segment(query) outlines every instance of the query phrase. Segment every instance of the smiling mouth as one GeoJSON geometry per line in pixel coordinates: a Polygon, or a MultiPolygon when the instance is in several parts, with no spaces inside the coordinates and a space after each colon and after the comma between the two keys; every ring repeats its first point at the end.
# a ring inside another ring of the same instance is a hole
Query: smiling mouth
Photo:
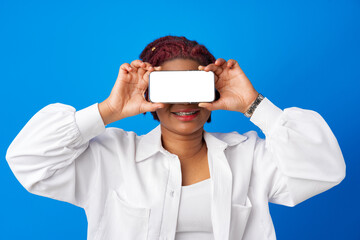
{"type": "Polygon", "coordinates": [[[200,111],[193,111],[189,112],[174,112],[172,113],[178,116],[187,116],[192,115],[200,111]]]}

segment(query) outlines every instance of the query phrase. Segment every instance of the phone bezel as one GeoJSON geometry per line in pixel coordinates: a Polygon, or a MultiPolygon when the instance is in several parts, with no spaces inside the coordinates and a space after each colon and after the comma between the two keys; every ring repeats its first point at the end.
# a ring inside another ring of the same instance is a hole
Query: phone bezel
{"type": "MultiPolygon", "coordinates": [[[[151,100],[151,87],[150,89],[151,83],[151,75],[152,73],[171,72],[204,72],[206,71],[194,70],[163,70],[159,71],[156,71],[152,72],[149,74],[148,93],[148,97],[150,102],[155,102],[151,100]]],[[[190,103],[190,104],[194,103],[207,102],[212,102],[215,100],[216,96],[215,80],[215,76],[214,72],[210,71],[207,72],[207,74],[210,73],[212,74],[214,80],[213,83],[214,89],[211,101],[195,101],[197,102],[192,101],[192,102],[185,101],[178,102],[174,101],[168,102],[162,102],[160,103],[173,104],[186,104],[190,103]]]]}

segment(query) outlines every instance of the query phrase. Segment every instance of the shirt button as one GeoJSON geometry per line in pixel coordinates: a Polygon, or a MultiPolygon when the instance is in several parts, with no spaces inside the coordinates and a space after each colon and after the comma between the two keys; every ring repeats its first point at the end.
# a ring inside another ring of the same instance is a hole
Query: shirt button
{"type": "Polygon", "coordinates": [[[170,192],[170,196],[173,197],[174,197],[174,190],[171,190],[170,192]]]}

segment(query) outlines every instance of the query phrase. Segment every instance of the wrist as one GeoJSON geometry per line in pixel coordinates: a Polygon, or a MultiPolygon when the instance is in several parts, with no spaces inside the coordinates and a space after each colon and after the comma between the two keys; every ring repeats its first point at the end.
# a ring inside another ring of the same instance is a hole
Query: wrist
{"type": "Polygon", "coordinates": [[[259,94],[255,89],[251,94],[249,94],[244,105],[245,106],[241,112],[244,114],[249,110],[252,105],[256,100],[259,94]]]}
{"type": "Polygon", "coordinates": [[[107,100],[104,101],[98,104],[99,112],[104,123],[104,125],[107,125],[113,122],[117,121],[115,117],[114,117],[115,115],[108,103],[107,100]]]}
{"type": "Polygon", "coordinates": [[[256,98],[255,99],[252,103],[244,113],[245,116],[249,118],[251,117],[258,106],[262,101],[264,98],[262,94],[258,93],[256,98]]]}

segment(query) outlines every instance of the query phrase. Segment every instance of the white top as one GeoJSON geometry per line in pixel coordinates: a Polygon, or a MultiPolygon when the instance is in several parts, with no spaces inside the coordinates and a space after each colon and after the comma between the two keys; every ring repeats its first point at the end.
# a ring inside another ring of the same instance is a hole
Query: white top
{"type": "Polygon", "coordinates": [[[187,240],[191,239],[204,240],[213,240],[213,232],[211,218],[211,189],[210,178],[191,185],[186,186],[182,186],[180,200],[178,217],[175,240],[187,240]]]}
{"type": "MultiPolygon", "coordinates": [[[[97,104],[78,111],[69,105],[59,104],[50,104],[34,115],[10,145],[6,157],[9,165],[16,177],[25,188],[32,193],[68,202],[85,209],[88,222],[88,240],[109,239],[136,240],[140,239],[161,240],[175,239],[182,182],[180,161],[177,156],[166,151],[161,144],[161,130],[159,126],[149,133],[143,136],[117,128],[105,128],[97,104]]],[[[238,240],[276,240],[274,228],[269,211],[268,201],[291,207],[340,183],[345,176],[346,169],[342,154],[336,139],[323,118],[316,112],[293,107],[282,110],[265,98],[258,106],[250,120],[264,132],[266,139],[260,139],[254,130],[244,134],[234,133],[214,133],[204,132],[204,139],[208,148],[208,161],[211,180],[211,218],[215,240],[233,239],[238,240]]],[[[239,121],[246,121],[239,113],[239,121]]]]}

